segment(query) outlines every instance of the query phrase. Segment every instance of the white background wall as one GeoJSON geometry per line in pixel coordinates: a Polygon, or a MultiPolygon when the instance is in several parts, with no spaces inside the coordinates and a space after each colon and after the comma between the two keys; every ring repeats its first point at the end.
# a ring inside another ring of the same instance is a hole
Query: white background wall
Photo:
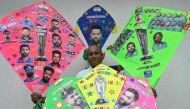
{"type": "MultiPolygon", "coordinates": [[[[118,29],[118,33],[114,34],[111,34],[109,38],[104,46],[103,50],[105,50],[108,45],[112,44],[119,34],[122,31],[132,12],[134,12],[135,7],[139,5],[142,6],[154,6],[173,9],[186,11],[190,11],[190,0],[46,0],[51,5],[66,18],[69,23],[70,23],[74,28],[79,17],[88,9],[97,4],[105,8],[111,15],[115,20],[115,21],[119,27],[118,29]]],[[[190,44],[190,31],[188,31],[182,42],[176,51],[158,84],[156,88],[158,93],[157,104],[159,109],[190,109],[189,99],[190,97],[190,86],[188,80],[190,76],[190,48],[189,50],[190,44]]],[[[30,109],[33,107],[33,103],[31,101],[30,94],[31,94],[24,84],[19,78],[5,59],[0,54],[0,109],[30,109]]],[[[41,0],[0,0],[0,18],[16,10],[40,1],[41,0]]],[[[72,63],[65,72],[64,75],[69,75],[73,76],[82,69],[87,66],[87,62],[82,59],[82,52],[77,59],[72,62],[72,63]]],[[[108,65],[112,65],[117,64],[115,61],[108,56],[107,56],[103,63],[108,65]]],[[[82,37],[81,31],[79,34],[82,37]]]]}

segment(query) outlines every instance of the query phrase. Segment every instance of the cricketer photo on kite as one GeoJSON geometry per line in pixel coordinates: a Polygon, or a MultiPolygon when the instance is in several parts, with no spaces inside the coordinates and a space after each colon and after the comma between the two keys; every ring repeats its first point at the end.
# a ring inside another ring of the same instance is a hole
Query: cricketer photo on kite
{"type": "Polygon", "coordinates": [[[114,109],[157,109],[156,102],[156,100],[153,94],[152,89],[147,79],[143,78],[134,78],[131,77],[127,78],[120,94],[117,100],[117,102],[114,109]]]}
{"type": "Polygon", "coordinates": [[[102,48],[107,39],[111,33],[115,25],[115,21],[114,20],[108,12],[102,7],[98,5],[96,5],[92,7],[85,12],[83,14],[78,20],[77,22],[82,33],[88,45],[89,46],[93,45],[97,45],[101,48],[102,48]]]}
{"type": "Polygon", "coordinates": [[[77,84],[76,84],[79,79],[80,78],[72,77],[61,77],[63,78],[59,78],[48,90],[48,93],[46,99],[45,104],[43,108],[46,109],[90,109],[87,103],[82,94],[78,88],[77,84]]]}

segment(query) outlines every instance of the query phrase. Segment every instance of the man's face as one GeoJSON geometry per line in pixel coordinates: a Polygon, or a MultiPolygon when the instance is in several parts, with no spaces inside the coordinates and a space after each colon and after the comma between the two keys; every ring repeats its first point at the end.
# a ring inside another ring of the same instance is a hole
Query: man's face
{"type": "Polygon", "coordinates": [[[53,74],[53,72],[49,70],[45,70],[45,72],[43,74],[43,79],[42,79],[44,83],[48,83],[51,78],[53,74]]]}
{"type": "Polygon", "coordinates": [[[171,14],[169,13],[166,15],[169,19],[171,16],[171,14]]]}
{"type": "Polygon", "coordinates": [[[177,24],[174,20],[172,23],[171,21],[171,25],[174,26],[177,24]]]}
{"type": "Polygon", "coordinates": [[[179,21],[178,24],[179,26],[183,26],[183,22],[181,21],[179,21]]]}
{"type": "Polygon", "coordinates": [[[154,21],[153,19],[151,22],[152,25],[155,25],[156,23],[155,19],[154,21]]]}
{"type": "Polygon", "coordinates": [[[60,37],[58,36],[53,36],[52,42],[55,47],[60,47],[62,43],[62,41],[60,37]]]}
{"type": "Polygon", "coordinates": [[[90,46],[87,50],[87,58],[88,62],[92,68],[93,67],[94,67],[100,64],[101,62],[102,64],[102,61],[104,57],[103,58],[103,53],[101,52],[99,47],[94,45],[95,46],[90,46]]]}
{"type": "Polygon", "coordinates": [[[125,38],[123,37],[121,37],[121,42],[122,44],[125,40],[125,38]]]}
{"type": "Polygon", "coordinates": [[[29,37],[30,33],[31,32],[27,29],[23,29],[22,32],[22,36],[25,37],[29,37]]]}
{"type": "Polygon", "coordinates": [[[134,99],[135,95],[132,93],[128,91],[127,91],[123,94],[122,94],[118,102],[119,105],[123,106],[127,106],[131,104],[133,101],[134,103],[134,99]]]}
{"type": "Polygon", "coordinates": [[[166,13],[162,13],[161,16],[164,17],[166,16],[166,13]]]}
{"type": "Polygon", "coordinates": [[[69,44],[71,45],[75,45],[76,40],[75,37],[69,36],[68,39],[69,44]]]}
{"type": "Polygon", "coordinates": [[[97,81],[101,83],[104,81],[104,76],[103,78],[100,74],[98,77],[97,75],[97,81]]]}
{"type": "Polygon", "coordinates": [[[59,62],[61,58],[60,54],[53,54],[53,57],[52,58],[54,63],[59,63],[59,62]]]}
{"type": "Polygon", "coordinates": [[[7,40],[10,40],[10,32],[5,32],[4,34],[4,38],[7,40]]]}
{"type": "Polygon", "coordinates": [[[170,26],[171,22],[170,21],[166,21],[165,24],[166,28],[168,26],[170,26]]]}
{"type": "Polygon", "coordinates": [[[30,51],[31,50],[27,47],[22,47],[20,51],[21,56],[23,57],[27,57],[29,55],[30,51]]]}
{"type": "Polygon", "coordinates": [[[157,43],[161,43],[162,36],[160,34],[156,34],[156,36],[154,38],[154,42],[157,43]]]}
{"type": "Polygon", "coordinates": [[[30,17],[28,16],[26,16],[25,19],[26,22],[29,22],[30,21],[30,17]]]}
{"type": "Polygon", "coordinates": [[[67,96],[65,99],[65,101],[69,104],[73,106],[80,106],[83,102],[82,98],[74,89],[73,93],[72,93],[68,95],[67,96]]]}
{"type": "Polygon", "coordinates": [[[159,25],[160,23],[159,19],[157,22],[156,20],[156,25],[159,25]]]}
{"type": "Polygon", "coordinates": [[[44,18],[44,14],[43,13],[39,13],[39,17],[42,18],[44,18]]]}
{"type": "Polygon", "coordinates": [[[127,49],[129,53],[133,53],[135,50],[134,44],[129,44],[127,48],[127,49]]]}
{"type": "Polygon", "coordinates": [[[173,19],[174,18],[177,17],[177,14],[172,14],[173,19]]]}
{"type": "Polygon", "coordinates": [[[58,29],[59,27],[59,23],[57,21],[53,21],[51,24],[53,29],[58,29]]]}
{"type": "Polygon", "coordinates": [[[166,25],[165,24],[165,21],[161,21],[160,24],[162,26],[166,25]]]}
{"type": "Polygon", "coordinates": [[[143,18],[142,17],[140,14],[136,16],[136,20],[139,21],[143,18]]]}
{"type": "Polygon", "coordinates": [[[91,39],[92,39],[94,43],[98,43],[101,39],[102,38],[102,34],[100,29],[92,29],[91,34],[90,33],[91,39]]]}
{"type": "Polygon", "coordinates": [[[158,17],[159,17],[163,14],[159,13],[155,16],[158,17]]]}
{"type": "Polygon", "coordinates": [[[30,67],[27,67],[25,70],[27,77],[29,78],[33,77],[34,73],[34,68],[30,67]]]}
{"type": "Polygon", "coordinates": [[[30,73],[26,73],[27,77],[30,77],[28,78],[33,77],[33,74],[35,73],[31,72],[30,73]]]}

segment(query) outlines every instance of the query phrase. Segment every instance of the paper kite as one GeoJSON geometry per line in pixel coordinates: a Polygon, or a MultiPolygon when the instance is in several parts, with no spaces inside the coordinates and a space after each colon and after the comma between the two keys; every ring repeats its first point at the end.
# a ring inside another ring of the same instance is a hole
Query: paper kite
{"type": "Polygon", "coordinates": [[[84,45],[77,34],[75,33],[73,29],[63,16],[55,10],[55,9],[45,2],[39,2],[16,11],[6,16],[0,20],[0,51],[8,62],[12,67],[25,84],[30,90],[32,92],[36,92],[41,93],[45,91],[52,83],[56,81],[60,74],[64,73],[64,70],[69,66],[73,59],[75,59],[84,47],[84,45]]]}
{"type": "Polygon", "coordinates": [[[153,88],[155,87],[167,66],[176,49],[185,35],[188,26],[187,24],[189,21],[189,13],[181,11],[166,9],[154,7],[149,7],[145,6],[143,7],[137,7],[135,11],[127,23],[124,29],[117,39],[114,43],[111,49],[107,50],[107,53],[120,64],[134,77],[143,78],[147,78],[153,88]]]}
{"type": "Polygon", "coordinates": [[[115,21],[114,20],[111,16],[105,9],[98,5],[96,5],[92,7],[85,12],[83,14],[78,20],[77,22],[79,26],[79,27],[83,34],[85,39],[87,42],[88,46],[90,46],[96,44],[100,46],[102,48],[108,37],[112,31],[115,25],[115,21]]]}
{"type": "Polygon", "coordinates": [[[92,71],[80,80],[77,83],[78,86],[86,100],[88,104],[91,109],[113,109],[115,105],[117,98],[118,97],[123,86],[124,82],[126,78],[124,76],[117,74],[117,71],[105,65],[101,64],[97,65],[92,71]]]}
{"type": "Polygon", "coordinates": [[[64,78],[60,78],[48,89],[48,93],[46,99],[45,104],[43,108],[44,109],[91,109],[88,106],[88,105],[83,96],[78,88],[77,84],[76,83],[79,79],[80,78],[72,77],[62,77],[64,78]]]}
{"type": "Polygon", "coordinates": [[[117,102],[115,106],[115,109],[157,109],[156,102],[155,98],[153,94],[152,89],[147,79],[143,78],[127,78],[122,90],[118,98],[117,102]]]}

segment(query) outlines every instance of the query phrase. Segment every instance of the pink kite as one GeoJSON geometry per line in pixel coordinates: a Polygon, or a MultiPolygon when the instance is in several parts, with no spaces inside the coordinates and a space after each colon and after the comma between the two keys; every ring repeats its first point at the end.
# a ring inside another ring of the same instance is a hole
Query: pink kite
{"type": "Polygon", "coordinates": [[[0,51],[8,62],[12,67],[25,84],[30,90],[32,92],[36,92],[41,93],[45,91],[50,85],[56,81],[58,77],[62,74],[67,67],[71,63],[73,59],[75,59],[84,47],[84,45],[77,34],[76,34],[71,26],[62,15],[58,13],[55,9],[45,2],[40,2],[24,8],[16,11],[8,15],[0,20],[0,51]]]}
{"type": "Polygon", "coordinates": [[[115,109],[157,109],[156,105],[156,101],[154,96],[153,95],[152,90],[149,83],[148,83],[147,79],[141,78],[127,78],[124,85],[122,90],[118,98],[117,102],[115,106],[115,109]]]}

